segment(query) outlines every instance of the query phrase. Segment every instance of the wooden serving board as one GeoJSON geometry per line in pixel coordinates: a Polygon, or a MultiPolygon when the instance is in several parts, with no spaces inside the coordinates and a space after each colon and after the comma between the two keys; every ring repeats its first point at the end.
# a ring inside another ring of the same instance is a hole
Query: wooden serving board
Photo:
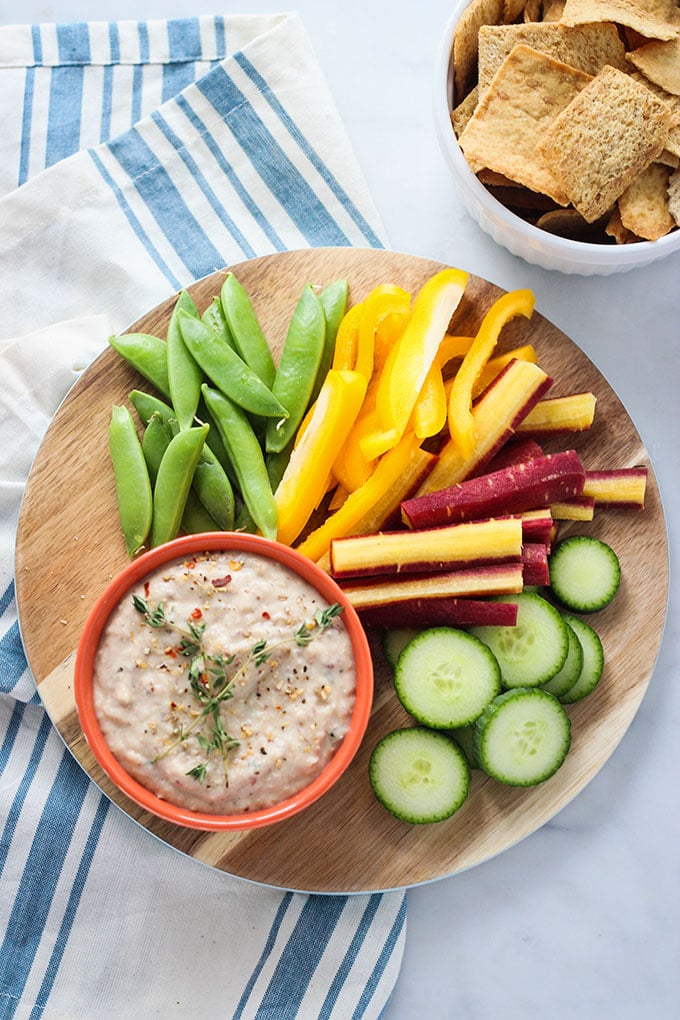
{"type": "MultiPolygon", "coordinates": [[[[22,506],[16,546],[16,583],[21,629],[28,659],[47,711],[71,751],[93,779],[120,808],[165,842],[212,867],[256,882],[288,889],[333,893],[372,891],[408,886],[451,875],[494,856],[538,828],[568,803],[603,766],[629,727],[650,680],[662,634],[668,593],[667,537],[657,485],[642,441],[620,401],[584,352],[536,312],[530,321],[515,319],[504,329],[500,349],[529,341],[535,346],[541,366],[555,379],[553,394],[592,390],[597,396],[596,423],[590,432],[553,446],[575,446],[588,468],[645,465],[650,469],[645,511],[600,511],[593,522],[576,529],[606,538],[620,556],[624,582],[614,603],[592,620],[603,641],[607,663],[604,677],[594,694],[570,709],[574,739],[566,763],[552,779],[532,790],[510,789],[475,774],[469,800],[451,820],[413,828],[396,820],[374,800],[367,777],[368,757],[379,736],[408,721],[392,690],[390,676],[375,640],[376,694],[370,725],[359,756],[330,793],[297,817],[267,828],[241,833],[203,833],[171,825],[143,812],[116,790],[94,762],[79,727],[72,691],[73,653],[88,610],[109,580],[127,561],[118,525],[114,485],[108,457],[107,436],[112,403],[124,403],[131,388],[145,385],[109,348],[83,374],[55,415],[33,465],[22,506]]],[[[248,290],[276,356],[280,350],[288,322],[304,284],[325,285],[340,275],[349,279],[351,303],[360,300],[377,283],[392,282],[414,292],[442,265],[424,259],[385,251],[343,248],[281,253],[230,267],[248,290]]],[[[472,277],[453,323],[455,332],[470,335],[500,291],[480,278],[472,277]]],[[[146,315],[130,329],[164,335],[174,298],[146,315]]],[[[224,273],[218,272],[190,288],[201,310],[218,294],[224,273]]]]}

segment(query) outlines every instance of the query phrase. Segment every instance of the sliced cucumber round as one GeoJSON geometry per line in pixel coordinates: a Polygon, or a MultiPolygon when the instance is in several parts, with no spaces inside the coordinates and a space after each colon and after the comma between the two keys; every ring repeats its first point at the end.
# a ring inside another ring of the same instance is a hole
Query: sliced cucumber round
{"type": "Polygon", "coordinates": [[[469,724],[448,731],[448,735],[456,742],[463,752],[472,770],[477,770],[481,767],[475,756],[473,739],[474,729],[474,724],[469,724]]]}
{"type": "Polygon", "coordinates": [[[573,629],[581,645],[583,653],[583,661],[581,671],[575,683],[563,694],[558,697],[563,704],[572,704],[582,699],[591,693],[599,683],[603,673],[605,660],[604,651],[601,640],[592,626],[580,618],[564,614],[565,622],[573,629]]]}
{"type": "Polygon", "coordinates": [[[416,629],[404,629],[383,629],[381,642],[383,654],[389,666],[393,669],[395,668],[399,655],[407,643],[420,632],[416,629]]]}
{"type": "Polygon", "coordinates": [[[566,660],[561,670],[546,683],[541,687],[559,699],[573,687],[581,674],[584,658],[583,648],[573,628],[568,624],[563,614],[562,618],[567,625],[568,641],[568,651],[566,660]]]}
{"type": "Polygon", "coordinates": [[[480,639],[467,632],[451,627],[437,627],[424,630],[406,644],[398,658],[395,671],[395,688],[399,699],[407,712],[424,725],[438,729],[449,729],[467,724],[475,720],[489,703],[501,691],[501,672],[494,654],[480,639]]]}
{"type": "Polygon", "coordinates": [[[562,669],[567,658],[569,642],[567,628],[557,609],[535,592],[523,592],[511,597],[518,606],[517,622],[514,627],[487,626],[471,628],[470,633],[480,638],[491,650],[499,663],[503,687],[507,688],[539,686],[546,683],[562,669]]]}
{"type": "Polygon", "coordinates": [[[485,773],[505,785],[524,787],[536,785],[550,778],[564,762],[571,743],[571,724],[565,709],[553,695],[539,688],[517,688],[499,695],[488,707],[475,724],[473,734],[475,755],[485,773]]]}
{"type": "Polygon", "coordinates": [[[470,785],[470,770],[465,756],[459,747],[444,734],[421,727],[397,729],[383,737],[374,748],[369,763],[369,779],[376,798],[398,819],[413,824],[424,824],[443,820],[454,814],[466,799],[470,785]]]}
{"type": "Polygon", "coordinates": [[[621,578],[620,562],[613,549],[600,539],[585,535],[568,536],[556,544],[549,557],[550,588],[555,598],[565,607],[576,612],[587,613],[601,610],[611,602],[619,589],[621,578]]]}

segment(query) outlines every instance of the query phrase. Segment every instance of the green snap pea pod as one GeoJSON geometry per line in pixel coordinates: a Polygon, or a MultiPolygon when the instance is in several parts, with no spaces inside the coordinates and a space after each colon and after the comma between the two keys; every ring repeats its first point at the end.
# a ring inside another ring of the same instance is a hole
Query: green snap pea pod
{"type": "Polygon", "coordinates": [[[253,521],[265,537],[276,539],[278,527],[277,512],[261,446],[246,413],[236,404],[221,392],[204,384],[202,389],[205,402],[214,419],[236,472],[240,494],[253,521]]]}
{"type": "Polygon", "coordinates": [[[154,485],[157,477],[161,461],[172,438],[172,432],[159,413],[154,412],[147,424],[142,437],[142,448],[152,486],[154,485]]]}
{"type": "Polygon", "coordinates": [[[119,354],[163,395],[166,399],[170,397],[167,360],[167,349],[165,341],[151,334],[137,333],[128,333],[109,337],[109,343],[119,354]]]}
{"type": "Polygon", "coordinates": [[[219,296],[216,296],[211,303],[204,311],[201,317],[202,321],[216,333],[231,347],[235,350],[235,343],[226,319],[219,296]]]}
{"type": "Polygon", "coordinates": [[[228,273],[221,288],[220,299],[225,318],[233,338],[235,347],[242,358],[268,387],[272,386],[276,372],[270,349],[247,291],[232,273],[228,273]]]}
{"type": "Polygon", "coordinates": [[[173,436],[161,461],[153,492],[153,518],[151,528],[151,545],[157,546],[176,537],[178,533],[196,467],[202,452],[209,426],[203,425],[198,427],[182,430],[173,436]]]}
{"type": "Polygon", "coordinates": [[[151,529],[153,508],[151,483],[143,452],[131,414],[125,406],[113,406],[109,429],[109,450],[113,467],[120,521],[128,555],[133,556],[145,543],[151,529]]]}
{"type": "Polygon", "coordinates": [[[234,525],[235,505],[234,492],[230,481],[224,469],[210,449],[206,446],[195,470],[193,482],[193,489],[202,504],[213,519],[218,528],[226,531],[233,530],[234,525]]]}
{"type": "Polygon", "coordinates": [[[129,393],[128,398],[134,407],[142,422],[147,425],[154,414],[158,414],[161,418],[166,426],[170,428],[170,421],[177,419],[173,409],[169,404],[157,397],[142,390],[134,389],[129,393]]]}
{"type": "Polygon", "coordinates": [[[181,523],[181,530],[187,534],[197,534],[216,531],[220,530],[193,490],[191,490],[188,495],[181,523]]]}
{"type": "Polygon", "coordinates": [[[184,429],[192,426],[200,398],[200,387],[203,380],[203,373],[186,346],[179,322],[180,312],[198,319],[198,311],[195,303],[187,291],[181,291],[169,321],[167,333],[167,367],[170,396],[180,428],[184,429]]]}
{"type": "Polygon", "coordinates": [[[329,369],[332,363],[338,329],[346,310],[348,294],[348,283],[346,279],[337,279],[323,289],[318,296],[324,312],[326,324],[324,346],[319,367],[314,385],[310,403],[316,399],[329,369]]]}
{"type": "Polygon", "coordinates": [[[325,316],[319,299],[309,284],[304,287],[290,322],[275,379],[271,390],[288,412],[288,417],[283,421],[273,419],[267,422],[266,439],[266,451],[281,451],[294,436],[309,404],[320,363],[325,339],[325,316]]]}
{"type": "MultiPolygon", "coordinates": [[[[192,491],[213,519],[213,529],[232,530],[234,525],[235,503],[234,491],[230,480],[222,465],[208,444],[210,433],[210,426],[205,444],[195,469],[192,484],[192,491]]],[[[170,437],[181,431],[176,420],[170,420],[170,437]]],[[[152,423],[150,421],[147,432],[152,423]]]]}
{"type": "Polygon", "coordinates": [[[248,365],[204,323],[180,311],[178,316],[184,342],[195,360],[212,383],[234,402],[249,412],[266,417],[285,418],[288,413],[277,398],[248,365]]]}

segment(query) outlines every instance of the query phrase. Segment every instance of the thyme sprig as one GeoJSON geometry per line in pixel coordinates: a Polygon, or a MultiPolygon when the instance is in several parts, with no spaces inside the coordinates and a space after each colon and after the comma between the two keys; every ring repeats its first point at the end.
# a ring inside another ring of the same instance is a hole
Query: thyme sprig
{"type": "Polygon", "coordinates": [[[207,653],[204,641],[206,622],[189,618],[184,629],[168,617],[164,603],[160,602],[154,607],[148,601],[137,594],[132,594],[132,604],[152,629],[168,628],[180,636],[178,652],[189,659],[188,674],[190,691],[201,707],[199,713],[186,728],[179,726],[175,739],[152,759],[152,764],[156,764],[189,738],[195,731],[196,740],[206,757],[185,773],[201,783],[205,781],[210,758],[214,751],[222,758],[225,786],[228,786],[228,753],[239,746],[239,741],[225,730],[221,716],[221,705],[233,697],[234,688],[252,665],[259,667],[265,664],[276,649],[291,643],[304,647],[330,627],[334,620],[342,613],[343,607],[336,603],[316,612],[312,620],[303,622],[291,637],[285,638],[271,644],[265,640],[255,642],[246,657],[230,678],[228,671],[236,656],[207,653]]]}

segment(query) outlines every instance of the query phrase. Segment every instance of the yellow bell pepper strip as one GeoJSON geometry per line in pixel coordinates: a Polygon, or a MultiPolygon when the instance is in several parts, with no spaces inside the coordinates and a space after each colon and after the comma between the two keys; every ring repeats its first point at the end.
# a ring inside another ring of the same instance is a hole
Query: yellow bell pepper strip
{"type": "Polygon", "coordinates": [[[293,450],[287,467],[274,495],[278,518],[278,540],[284,544],[291,545],[301,533],[311,515],[327,491],[329,473],[338,451],[345,439],[358,413],[365,395],[366,381],[359,373],[330,369],[326,377],[301,440],[293,450]]]}
{"type": "Polygon", "coordinates": [[[461,270],[451,268],[442,270],[426,281],[414,299],[410,318],[400,338],[389,354],[381,373],[376,399],[381,430],[362,440],[362,452],[369,459],[379,456],[394,446],[405,432],[428,371],[435,358],[452,316],[460,301],[470,275],[461,270]]]}
{"type": "Polygon", "coordinates": [[[470,337],[454,335],[447,333],[444,337],[437,353],[437,358],[442,370],[448,362],[456,358],[461,358],[465,356],[474,342],[475,337],[470,337]]]}
{"type": "Polygon", "coordinates": [[[374,288],[365,299],[363,313],[359,321],[359,338],[356,369],[370,379],[375,369],[381,369],[394,341],[401,333],[410,313],[411,295],[402,288],[391,284],[384,284],[374,288]]]}
{"type": "Polygon", "coordinates": [[[333,473],[335,478],[348,492],[352,492],[367,480],[376,464],[375,460],[370,461],[365,458],[361,449],[361,440],[364,435],[372,433],[377,428],[377,412],[374,407],[367,406],[368,396],[366,396],[361,410],[333,465],[333,473]]]}
{"type": "Polygon", "coordinates": [[[381,459],[370,476],[364,484],[348,495],[341,507],[331,515],[298,546],[298,551],[319,563],[325,569],[329,569],[327,560],[332,539],[350,534],[375,533],[398,513],[402,500],[417,487],[436,462],[436,455],[422,449],[419,440],[412,432],[407,432],[399,443],[381,459]]]}
{"type": "Polygon", "coordinates": [[[413,412],[413,426],[416,436],[422,440],[438,434],[444,427],[447,421],[447,396],[441,369],[436,359],[428,371],[413,412]]]}
{"type": "Polygon", "coordinates": [[[461,481],[490,460],[517,428],[518,424],[544,395],[552,383],[552,379],[536,364],[513,359],[476,403],[473,409],[474,434],[474,446],[470,457],[465,457],[454,439],[450,438],[439,452],[437,463],[418,490],[418,494],[445,488],[461,481]]]}
{"type": "Polygon", "coordinates": [[[456,374],[450,394],[448,415],[449,431],[464,457],[470,457],[474,448],[474,420],[472,414],[472,392],[475,382],[492,354],[503,326],[512,318],[521,315],[530,318],[534,308],[535,301],[533,293],[527,289],[508,292],[495,301],[485,316],[473,343],[456,374]]]}
{"type": "Polygon", "coordinates": [[[357,355],[359,328],[359,322],[364,307],[359,303],[349,308],[341,320],[336,336],[335,348],[331,367],[335,370],[354,371],[357,355]]]}

